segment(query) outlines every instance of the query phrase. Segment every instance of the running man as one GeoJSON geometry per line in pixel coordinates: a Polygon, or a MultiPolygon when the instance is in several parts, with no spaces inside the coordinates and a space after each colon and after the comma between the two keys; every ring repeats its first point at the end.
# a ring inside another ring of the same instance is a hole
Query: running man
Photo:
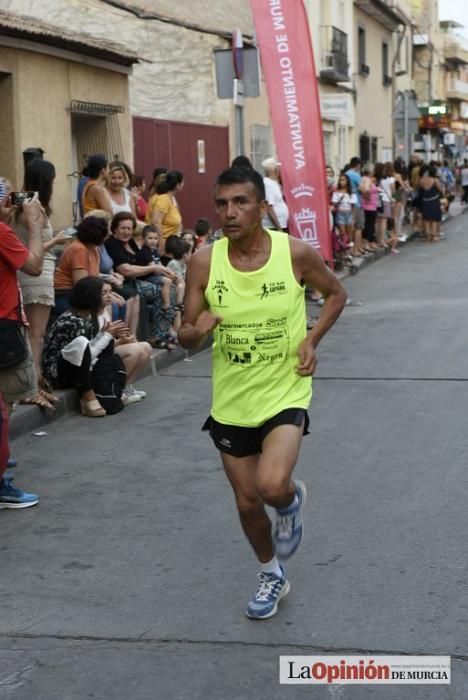
{"type": "Polygon", "coordinates": [[[346,291],[309,244],[281,233],[262,229],[262,219],[268,211],[262,175],[251,169],[231,166],[218,177],[215,190],[215,203],[225,238],[199,250],[191,259],[187,273],[184,317],[178,339],[184,348],[196,348],[213,332],[213,400],[211,414],[204,425],[221,454],[224,469],[233,489],[243,529],[258,558],[260,585],[245,614],[252,619],[266,619],[276,614],[279,600],[290,591],[284,567],[278,560],[286,560],[298,549],[302,536],[302,511],[306,497],[305,484],[291,479],[303,437],[308,431],[307,409],[312,395],[312,377],[316,366],[315,350],[320,340],[338,318],[346,301],[346,291]],[[325,299],[318,321],[311,332],[306,332],[305,286],[320,290],[325,299]],[[277,516],[273,536],[271,522],[265,510],[265,504],[276,509],[277,516]]]}

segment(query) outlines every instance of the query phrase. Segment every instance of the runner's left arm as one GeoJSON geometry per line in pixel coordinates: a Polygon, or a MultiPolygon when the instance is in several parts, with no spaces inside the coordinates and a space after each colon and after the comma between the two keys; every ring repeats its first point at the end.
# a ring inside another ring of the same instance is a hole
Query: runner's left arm
{"type": "Polygon", "coordinates": [[[315,350],[322,338],[338,319],[345,305],[347,297],[346,291],[335,275],[325,264],[320,256],[309,243],[292,238],[290,239],[293,267],[297,280],[306,286],[318,290],[325,299],[318,319],[312,330],[307,335],[298,352],[299,358],[298,373],[302,375],[310,375],[314,373],[316,364],[315,350]]]}

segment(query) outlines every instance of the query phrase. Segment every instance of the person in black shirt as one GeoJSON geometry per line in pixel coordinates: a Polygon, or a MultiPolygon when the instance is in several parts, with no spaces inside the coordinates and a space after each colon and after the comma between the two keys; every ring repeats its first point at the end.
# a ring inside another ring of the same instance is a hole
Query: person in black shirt
{"type": "Polygon", "coordinates": [[[148,339],[152,346],[157,348],[171,350],[176,348],[171,331],[171,310],[165,308],[162,296],[162,284],[155,280],[149,282],[146,277],[162,274],[162,266],[151,259],[147,264],[142,260],[140,250],[133,238],[136,227],[136,218],[128,212],[119,212],[113,218],[111,224],[112,236],[105,241],[105,247],[114,263],[114,268],[135,286],[141,298],[145,300],[148,310],[150,335],[148,339]]]}

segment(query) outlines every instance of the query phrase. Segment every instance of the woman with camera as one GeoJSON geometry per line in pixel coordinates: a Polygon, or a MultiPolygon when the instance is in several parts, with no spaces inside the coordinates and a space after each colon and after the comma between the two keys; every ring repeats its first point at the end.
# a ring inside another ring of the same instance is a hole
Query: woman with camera
{"type": "Polygon", "coordinates": [[[40,375],[40,361],[44,337],[51,309],[54,305],[54,284],[55,256],[53,252],[54,246],[63,244],[67,240],[63,232],[54,235],[49,218],[51,211],[50,204],[55,176],[55,166],[46,160],[35,158],[26,165],[23,193],[12,193],[14,203],[18,206],[11,225],[19,238],[27,247],[29,242],[29,231],[22,207],[22,199],[28,199],[29,194],[37,191],[42,209],[41,216],[41,225],[44,254],[42,273],[38,276],[32,276],[20,270],[17,275],[21,289],[24,307],[29,326],[28,331],[34,362],[38,373],[40,390],[36,396],[22,401],[24,403],[37,405],[42,408],[53,408],[53,402],[57,399],[47,390],[47,386],[40,375]]]}

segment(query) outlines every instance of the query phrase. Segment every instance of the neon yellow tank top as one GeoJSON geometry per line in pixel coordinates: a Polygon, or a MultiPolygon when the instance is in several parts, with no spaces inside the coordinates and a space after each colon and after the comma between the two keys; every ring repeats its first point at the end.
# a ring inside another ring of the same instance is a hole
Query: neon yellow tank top
{"type": "Polygon", "coordinates": [[[231,265],[228,255],[229,240],[225,238],[213,243],[209,282],[205,296],[211,312],[223,317],[223,322],[214,330],[213,359],[213,397],[211,414],[215,420],[225,424],[252,427],[259,426],[283,410],[294,407],[307,409],[312,395],[312,377],[301,377],[296,372],[298,347],[306,335],[306,317],[304,289],[296,280],[293,270],[288,235],[268,230],[272,244],[270,257],[264,266],[254,271],[240,272],[231,265]]]}

